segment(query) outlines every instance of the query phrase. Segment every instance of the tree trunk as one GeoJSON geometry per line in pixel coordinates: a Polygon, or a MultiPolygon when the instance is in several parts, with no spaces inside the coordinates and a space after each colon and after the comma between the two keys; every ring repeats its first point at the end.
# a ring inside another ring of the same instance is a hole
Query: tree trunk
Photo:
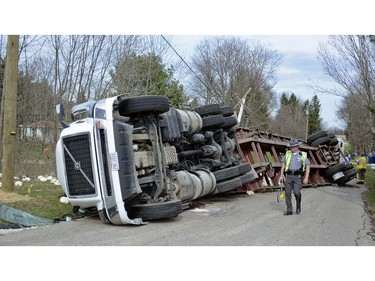
{"type": "MultiPolygon", "coordinates": [[[[2,135],[3,130],[4,118],[4,103],[5,97],[4,92],[5,94],[5,77],[4,75],[3,86],[3,92],[1,100],[0,118],[0,144],[4,143],[3,142],[2,140],[3,138],[3,133],[2,135]]],[[[3,155],[3,147],[4,146],[0,145],[0,159],[2,159],[3,155]]],[[[0,171],[2,171],[2,161],[0,161],[0,171]]]]}
{"type": "Polygon", "coordinates": [[[16,139],[16,110],[17,92],[18,70],[19,35],[8,35],[7,52],[6,58],[5,75],[4,96],[5,94],[4,107],[3,144],[2,142],[3,150],[3,176],[2,178],[4,191],[10,192],[14,192],[14,175],[16,139]]]}

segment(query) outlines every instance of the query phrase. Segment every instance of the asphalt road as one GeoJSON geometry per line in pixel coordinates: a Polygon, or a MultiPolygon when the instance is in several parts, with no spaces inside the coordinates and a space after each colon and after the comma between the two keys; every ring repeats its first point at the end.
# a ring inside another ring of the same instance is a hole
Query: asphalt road
{"type": "Polygon", "coordinates": [[[302,211],[300,215],[284,216],[285,202],[276,202],[276,192],[258,193],[252,195],[244,194],[235,194],[215,197],[198,201],[196,207],[185,211],[176,218],[151,222],[142,226],[133,226],[129,225],[119,226],[103,224],[98,217],[85,218],[42,227],[11,231],[0,230],[0,245],[15,246],[92,246],[96,245],[119,246],[375,246],[375,236],[373,227],[362,198],[362,193],[368,189],[363,185],[357,186],[353,184],[343,187],[330,186],[315,188],[306,188],[302,190],[302,211]]]}

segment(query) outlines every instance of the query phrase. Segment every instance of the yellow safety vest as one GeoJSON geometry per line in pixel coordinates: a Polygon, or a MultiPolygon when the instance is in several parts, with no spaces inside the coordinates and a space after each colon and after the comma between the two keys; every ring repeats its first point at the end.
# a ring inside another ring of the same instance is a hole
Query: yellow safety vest
{"type": "MultiPolygon", "coordinates": [[[[289,168],[290,162],[291,161],[292,151],[289,150],[287,151],[285,156],[286,156],[285,170],[286,172],[289,168]]],[[[301,157],[302,163],[302,167],[304,173],[306,166],[305,161],[307,158],[307,153],[305,152],[300,152],[302,153],[301,157]]]]}
{"type": "Polygon", "coordinates": [[[356,167],[358,169],[366,169],[367,167],[367,163],[366,158],[367,157],[364,156],[360,157],[359,161],[356,167]]]}

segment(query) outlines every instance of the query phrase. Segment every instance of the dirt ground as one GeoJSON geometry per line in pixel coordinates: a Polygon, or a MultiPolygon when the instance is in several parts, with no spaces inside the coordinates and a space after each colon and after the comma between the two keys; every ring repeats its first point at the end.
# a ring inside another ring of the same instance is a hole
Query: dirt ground
{"type": "Polygon", "coordinates": [[[26,196],[11,192],[5,192],[0,189],[0,203],[6,203],[18,201],[28,201],[31,199],[27,196],[26,196]]]}

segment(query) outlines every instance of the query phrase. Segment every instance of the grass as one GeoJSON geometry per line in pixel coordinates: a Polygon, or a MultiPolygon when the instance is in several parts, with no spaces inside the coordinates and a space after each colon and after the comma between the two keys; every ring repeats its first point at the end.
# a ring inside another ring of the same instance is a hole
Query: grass
{"type": "Polygon", "coordinates": [[[375,171],[367,169],[366,175],[365,178],[365,182],[368,188],[368,191],[365,192],[364,197],[369,209],[371,213],[371,215],[375,220],[375,215],[374,217],[375,211],[375,171]]]}
{"type": "MultiPolygon", "coordinates": [[[[43,182],[37,179],[28,182],[24,180],[22,186],[16,186],[14,193],[17,195],[16,200],[9,202],[2,202],[4,205],[18,209],[40,217],[52,219],[59,219],[67,215],[73,215],[72,209],[72,205],[66,204],[60,202],[60,197],[64,196],[64,193],[60,186],[55,185],[49,181],[43,182]],[[18,199],[23,197],[23,200],[18,199]]],[[[0,223],[5,224],[5,223],[0,220],[0,223]]],[[[2,201],[0,197],[0,203],[2,201]]]]}
{"type": "Polygon", "coordinates": [[[350,144],[345,144],[344,147],[344,153],[348,152],[351,153],[351,149],[352,151],[351,146],[350,144]]]}

